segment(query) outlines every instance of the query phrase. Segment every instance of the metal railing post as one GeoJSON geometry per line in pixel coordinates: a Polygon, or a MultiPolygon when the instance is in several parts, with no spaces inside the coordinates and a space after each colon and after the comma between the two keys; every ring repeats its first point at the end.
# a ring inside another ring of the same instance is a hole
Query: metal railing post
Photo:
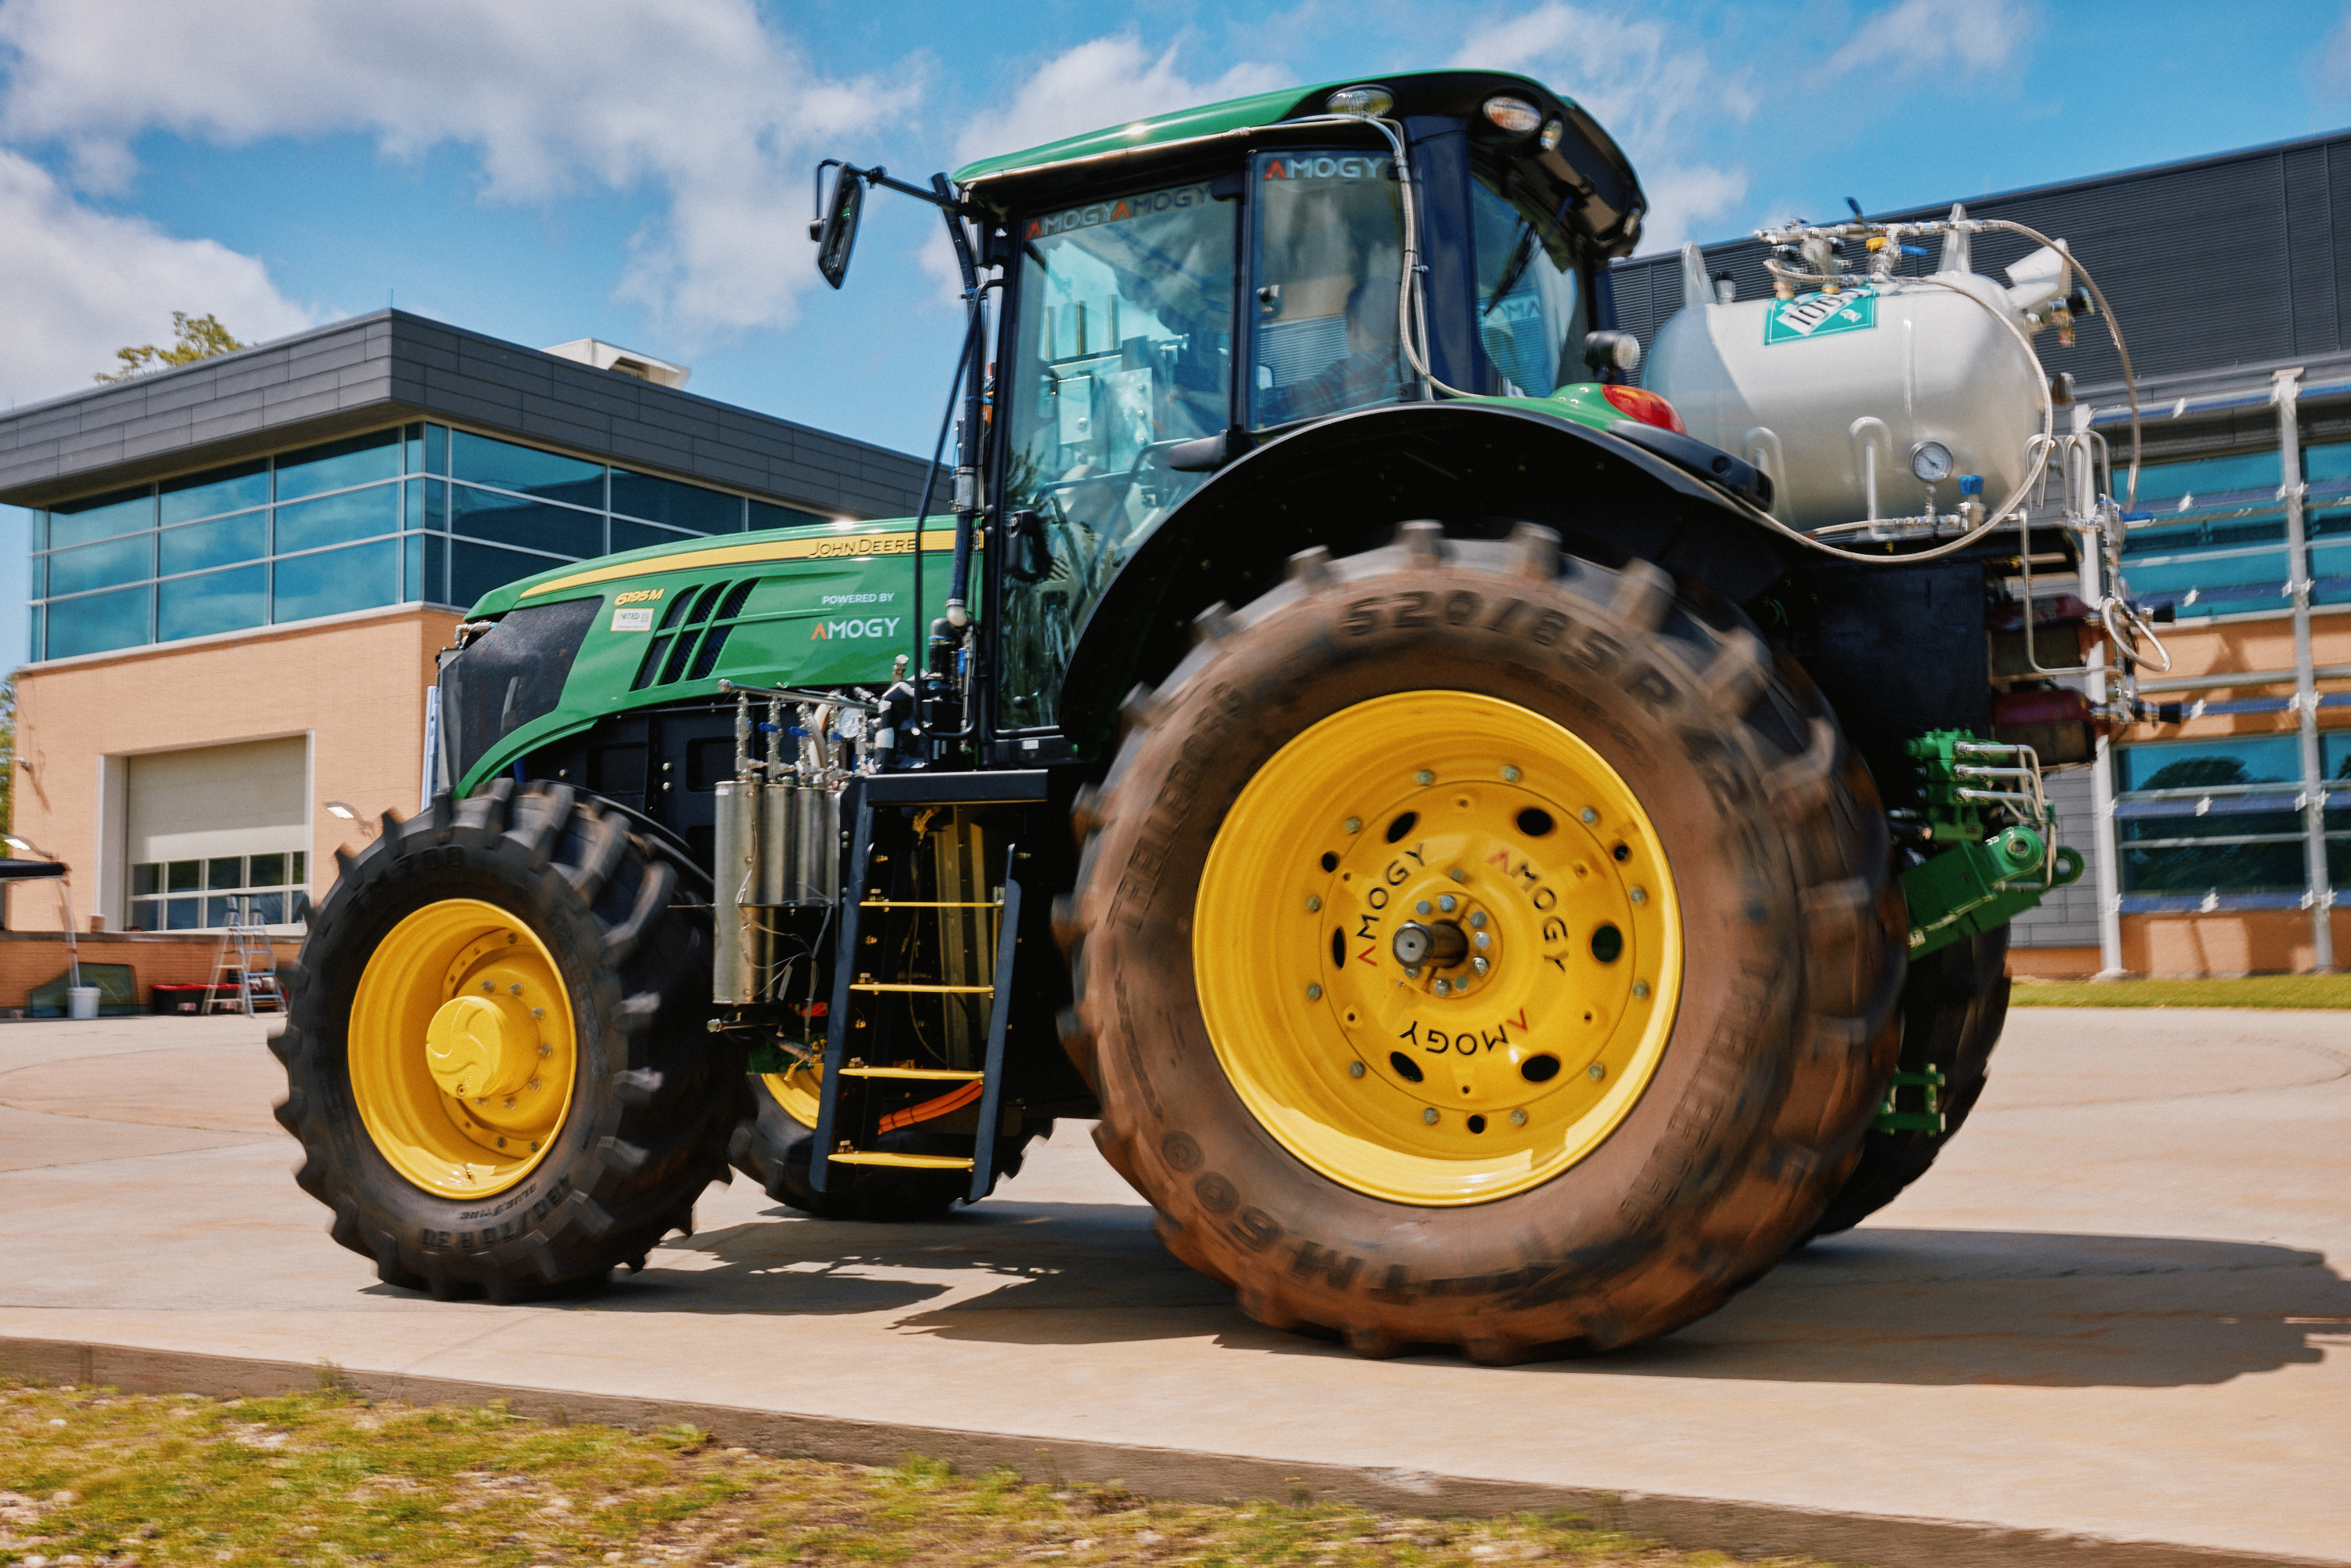
{"type": "Polygon", "coordinates": [[[2300,471],[2298,414],[2300,367],[2274,372],[2274,402],[2277,412],[2282,474],[2281,494],[2285,508],[2295,685],[2294,706],[2298,731],[2306,867],[2305,905],[2310,910],[2314,972],[2331,973],[2335,968],[2331,920],[2334,899],[2327,865],[2325,813],[2326,792],[2317,726],[2317,702],[2311,625],[2312,581],[2305,515],[2305,486],[2300,471]]]}
{"type": "MultiPolygon", "coordinates": [[[[2095,740],[2092,775],[2094,831],[2094,872],[2098,919],[2100,962],[2098,977],[2112,978],[2124,974],[2119,921],[2119,859],[2115,812],[2116,799],[2112,749],[2107,737],[2102,734],[2095,740]]],[[[2105,641],[2100,638],[2085,661],[2092,667],[2085,677],[2085,694],[2094,709],[2102,709],[2107,696],[2105,641]]],[[[2105,594],[2100,551],[2084,549],[2080,571],[2080,594],[2085,604],[2101,604],[2105,594]]],[[[2085,404],[2075,404],[2073,414],[2074,430],[2077,434],[2092,429],[2092,410],[2085,404]]],[[[2069,512],[2074,511],[2070,466],[2064,475],[2069,512]]]]}

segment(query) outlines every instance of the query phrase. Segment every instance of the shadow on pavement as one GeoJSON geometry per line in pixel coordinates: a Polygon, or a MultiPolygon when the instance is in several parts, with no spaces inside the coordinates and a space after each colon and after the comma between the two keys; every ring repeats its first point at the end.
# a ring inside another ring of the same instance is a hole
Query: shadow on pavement
{"type": "MultiPolygon", "coordinates": [[[[2322,1360],[2326,1343],[2351,1341],[2351,1285],[2315,1252],[2273,1245],[2172,1238],[1867,1227],[1805,1248],[1719,1312],[1658,1343],[1596,1358],[1515,1369],[1538,1375],[1605,1375],[1803,1383],[2157,1387],[2207,1385],[2322,1360]]],[[[938,1223],[900,1227],[803,1221],[739,1225],[672,1243],[655,1254],[656,1266],[596,1298],[597,1310],[762,1314],[906,1312],[891,1328],[958,1341],[1047,1345],[1206,1337],[1237,1349],[1343,1355],[1324,1342],[1264,1330],[1240,1317],[1229,1291],[1192,1272],[1162,1250],[1148,1228],[1149,1211],[1134,1205],[1029,1203],[961,1213],[938,1223]]]]}

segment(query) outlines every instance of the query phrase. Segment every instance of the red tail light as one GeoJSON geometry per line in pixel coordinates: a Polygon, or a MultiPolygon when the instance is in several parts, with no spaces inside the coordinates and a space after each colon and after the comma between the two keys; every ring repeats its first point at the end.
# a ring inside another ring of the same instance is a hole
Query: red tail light
{"type": "Polygon", "coordinates": [[[1611,384],[1603,388],[1604,395],[1610,403],[1630,418],[1678,434],[1687,434],[1682,420],[1667,400],[1654,392],[1636,387],[1611,384]]]}

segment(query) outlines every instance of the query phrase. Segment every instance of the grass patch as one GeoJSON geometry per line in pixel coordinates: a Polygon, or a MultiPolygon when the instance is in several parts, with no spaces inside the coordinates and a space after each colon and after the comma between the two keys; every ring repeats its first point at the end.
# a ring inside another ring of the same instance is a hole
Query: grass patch
{"type": "Polygon", "coordinates": [[[556,1426],[489,1406],[373,1405],[337,1387],[268,1398],[134,1396],[0,1382],[0,1563],[157,1568],[169,1564],[477,1564],[494,1568],[564,1564],[961,1564],[986,1562],[1070,1568],[1099,1563],[1324,1568],[1366,1564],[1496,1568],[1534,1561],[1667,1568],[1802,1568],[1806,1561],[1676,1552],[1567,1515],[1439,1521],[1322,1505],[1160,1503],[1112,1486],[1029,1485],[1004,1472],[968,1478],[919,1458],[890,1469],[775,1458],[717,1444],[688,1427],[636,1435],[602,1426],[556,1426]]]}
{"type": "Polygon", "coordinates": [[[2184,1007],[2252,1009],[2351,1009],[2351,975],[2277,975],[2222,978],[2137,979],[2093,982],[2016,978],[2011,990],[2011,1006],[2137,1008],[2184,1007]]]}

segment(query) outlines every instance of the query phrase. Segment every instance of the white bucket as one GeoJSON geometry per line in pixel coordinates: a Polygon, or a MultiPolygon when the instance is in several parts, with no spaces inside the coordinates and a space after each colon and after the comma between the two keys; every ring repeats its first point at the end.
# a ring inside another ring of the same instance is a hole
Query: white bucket
{"type": "Polygon", "coordinates": [[[97,987],[68,987],[68,1018],[77,1020],[90,1020],[99,1018],[100,990],[97,987]]]}

